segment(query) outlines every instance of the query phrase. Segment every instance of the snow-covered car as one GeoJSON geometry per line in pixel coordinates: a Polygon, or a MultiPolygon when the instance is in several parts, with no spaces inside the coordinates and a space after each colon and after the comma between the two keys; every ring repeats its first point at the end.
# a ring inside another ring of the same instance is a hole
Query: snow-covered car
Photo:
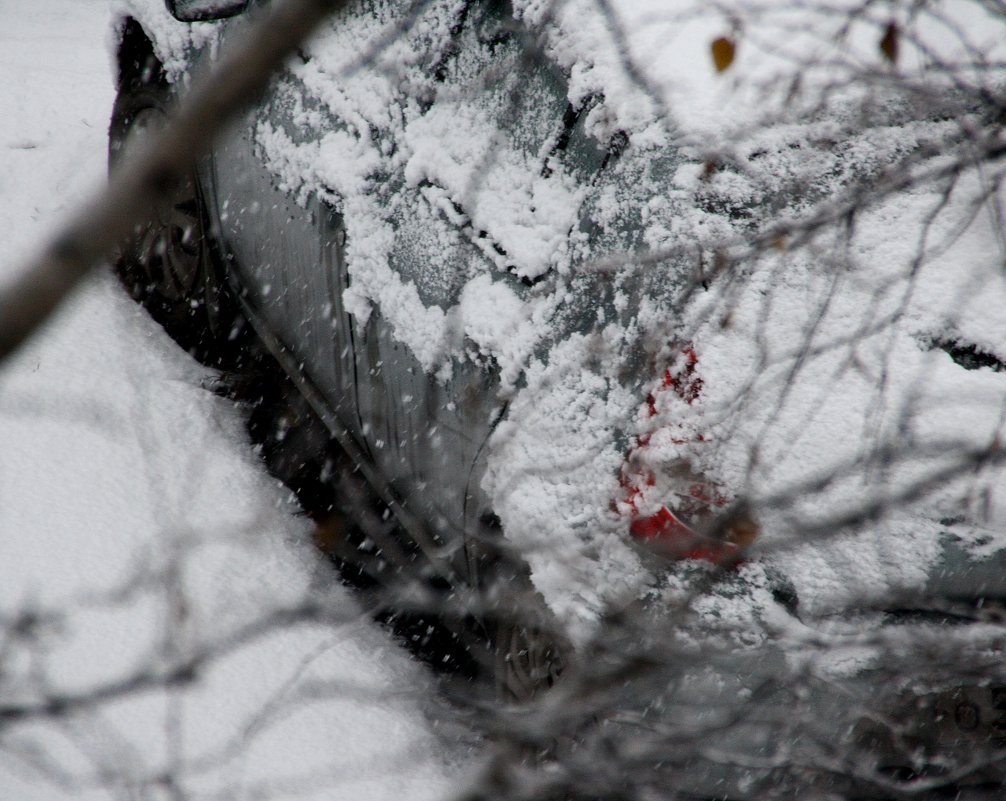
{"type": "MultiPolygon", "coordinates": [[[[715,150],[716,127],[737,116],[664,107],[675,83],[655,84],[632,58],[632,5],[597,4],[439,0],[353,3],[277,73],[266,96],[231,128],[119,262],[126,284],[186,347],[205,353],[207,337],[226,342],[234,319],[218,298],[227,294],[429,558],[470,588],[487,581],[486,541],[501,535],[526,561],[534,588],[576,649],[592,642],[613,608],[688,609],[690,638],[713,633],[732,644],[734,665],[691,676],[692,728],[723,729],[723,696],[753,698],[767,670],[813,674],[816,737],[825,713],[844,737],[874,744],[888,790],[960,781],[944,745],[985,748],[976,782],[1001,763],[1002,671],[975,655],[985,672],[957,678],[948,666],[926,687],[916,672],[886,673],[892,642],[903,662],[921,640],[983,655],[1002,647],[1002,630],[986,610],[1006,599],[1004,477],[996,450],[1006,401],[1006,287],[994,255],[995,224],[976,221],[970,196],[961,200],[925,170],[958,163],[954,192],[967,194],[975,128],[958,124],[986,114],[958,92],[936,110],[899,98],[867,108],[853,103],[801,123],[767,125],[715,150]],[[864,713],[882,684],[892,717],[881,724],[864,713]],[[918,236],[891,237],[892,224],[946,237],[932,253],[918,236]]],[[[146,127],[159,125],[179,92],[267,3],[174,1],[126,0],[115,30],[119,92],[110,129],[112,158],[146,127]]],[[[691,762],[694,794],[749,798],[765,789],[752,776],[794,766],[779,748],[781,695],[769,693],[749,727],[733,727],[714,758],[691,762]]],[[[681,695],[665,691],[647,712],[685,709],[681,695]]]]}
{"type": "MultiPolygon", "coordinates": [[[[649,285],[645,275],[613,280],[607,270],[573,270],[598,252],[633,252],[643,245],[641,210],[650,181],[666,179],[682,159],[656,139],[630,148],[626,133],[604,122],[605,108],[596,94],[572,102],[569,78],[560,64],[533,49],[505,3],[431,4],[413,21],[394,3],[345,15],[276,77],[268,97],[222,140],[121,260],[120,268],[135,295],[193,350],[208,336],[229,337],[230,321],[216,299],[224,280],[240,299],[241,310],[383,494],[395,498],[405,526],[420,520],[451,551],[454,569],[471,585],[478,585],[477,546],[465,537],[495,526],[498,515],[518,546],[528,544],[505,519],[514,515],[546,526],[556,503],[579,505],[586,488],[571,484],[564,499],[492,490],[511,480],[489,464],[508,447],[525,448],[515,433],[513,406],[540,360],[556,349],[574,370],[564,381],[592,407],[555,409],[548,419],[574,426],[597,421],[572,450],[555,436],[548,436],[556,476],[565,460],[594,462],[587,480],[613,482],[600,500],[606,530],[590,534],[591,519],[553,540],[610,552],[610,561],[636,561],[632,545],[609,539],[619,471],[632,439],[621,418],[642,406],[666,345],[654,342],[651,354],[636,350],[640,337],[604,340],[622,322],[638,315],[640,302],[668,296],[677,286],[649,285]],[[591,352],[602,370],[597,376],[579,375],[579,365],[591,352]],[[403,28],[396,42],[381,39],[396,21],[403,28]],[[349,68],[357,74],[345,84],[333,77],[349,68]],[[376,59],[372,68],[357,69],[355,59],[376,59]]],[[[246,19],[236,15],[230,25],[180,25],[155,2],[133,4],[117,30],[120,89],[110,129],[112,161],[131,137],[164,118],[178,84],[246,19]]],[[[191,3],[174,7],[182,18],[231,17],[241,4],[191,3]]],[[[566,405],[568,394],[548,402],[566,405]]]]}

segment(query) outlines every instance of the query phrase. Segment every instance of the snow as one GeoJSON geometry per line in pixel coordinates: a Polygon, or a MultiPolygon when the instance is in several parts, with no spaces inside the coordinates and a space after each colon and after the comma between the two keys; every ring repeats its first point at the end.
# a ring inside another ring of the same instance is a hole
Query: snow
{"type": "MultiPolygon", "coordinates": [[[[177,658],[221,648],[193,683],[138,690],[68,715],[0,728],[0,798],[33,801],[135,797],[353,799],[444,798],[456,783],[463,752],[437,734],[429,703],[433,692],[427,673],[372,623],[310,546],[310,527],[288,491],[265,473],[247,439],[238,409],[203,388],[213,376],[186,355],[130,300],[104,267],[0,373],[0,617],[5,622],[0,688],[3,704],[36,703],[50,693],[74,695],[165,667],[177,658]],[[324,616],[277,628],[261,625],[272,611],[294,608],[313,601],[324,616]],[[26,620],[21,637],[12,637],[8,623],[26,620]],[[258,632],[226,648],[228,637],[258,632]]],[[[105,170],[106,128],[113,97],[111,68],[103,44],[112,21],[107,0],[54,0],[29,6],[5,1],[0,47],[5,79],[0,87],[0,263],[9,277],[64,215],[99,185],[105,170]]]]}
{"type": "MultiPolygon", "coordinates": [[[[707,315],[698,325],[694,339],[702,344],[706,397],[707,424],[721,447],[716,473],[724,487],[743,487],[753,496],[776,493],[808,476],[825,476],[845,464],[861,464],[853,474],[803,501],[802,515],[826,515],[920,479],[935,464],[962,449],[987,448],[1002,432],[1006,387],[999,373],[960,370],[943,352],[925,350],[927,341],[958,337],[962,323],[988,350],[999,353],[990,334],[1002,327],[1002,305],[993,309],[989,299],[1005,297],[995,232],[984,217],[960,230],[962,209],[954,204],[934,228],[933,240],[952,237],[954,243],[912,275],[907,272],[917,239],[890,237],[891,225],[907,231],[919,230],[925,214],[941,201],[938,192],[919,190],[898,194],[860,216],[848,251],[849,261],[825,269],[811,256],[770,255],[746,280],[749,286],[731,298],[731,323],[725,328],[707,315]],[[920,450],[915,458],[895,465],[882,464],[878,451],[892,445],[920,450]],[[926,455],[925,450],[939,444],[943,450],[926,455]],[[744,416],[734,411],[742,401],[744,416]]],[[[968,496],[989,487],[992,503],[975,521],[994,529],[1001,527],[1001,468],[976,478],[972,474],[944,485],[927,502],[931,517],[902,511],[848,540],[810,545],[778,558],[809,611],[853,601],[857,594],[884,595],[884,591],[920,586],[939,551],[939,519],[970,514],[968,496]]],[[[959,190],[966,200],[980,188],[965,182],[959,190]]],[[[785,520],[774,523],[779,535],[788,530],[785,520]]]]}
{"type": "Polygon", "coordinates": [[[106,30],[105,40],[108,45],[109,64],[115,65],[117,40],[114,34],[123,19],[128,15],[138,20],[153,38],[156,54],[171,81],[181,79],[188,63],[187,56],[191,51],[216,42],[220,27],[211,22],[201,23],[184,23],[177,21],[165,11],[165,4],[159,0],[111,0],[109,6],[113,11],[111,23],[106,30]]]}
{"type": "MultiPolygon", "coordinates": [[[[674,407],[649,434],[648,458],[671,471],[685,463],[726,491],[757,499],[781,495],[810,476],[825,476],[853,464],[852,475],[798,501],[804,520],[824,518],[910,484],[957,449],[987,447],[1003,435],[1006,380],[988,371],[965,372],[925,343],[943,339],[968,343],[1003,357],[1004,293],[998,223],[986,210],[972,221],[973,210],[989,190],[979,173],[968,173],[957,183],[944,209],[940,182],[901,191],[860,211],[847,244],[832,226],[798,252],[770,252],[712,286],[679,315],[676,302],[655,302],[645,309],[641,327],[695,344],[705,391],[694,408],[674,407]],[[918,447],[918,456],[890,467],[876,453],[887,446],[918,447]],[[683,443],[682,427],[697,425],[704,431],[703,447],[683,443]],[[933,254],[914,265],[921,240],[933,254]],[[926,240],[918,238],[931,213],[926,240]]],[[[647,243],[667,251],[733,247],[767,220],[737,220],[730,208],[799,219],[804,209],[786,203],[815,199],[803,188],[787,196],[787,183],[800,176],[826,198],[859,171],[879,171],[921,146],[950,152],[960,122],[883,121],[865,129],[856,85],[881,59],[876,44],[887,18],[866,19],[838,38],[843,16],[771,3],[737,4],[729,17],[706,4],[618,2],[608,10],[588,0],[561,4],[517,3],[518,13],[533,24],[548,23],[552,53],[571,73],[570,98],[601,94],[605,100],[591,112],[649,143],[656,113],[669,110],[668,136],[697,161],[680,166],[669,185],[653,182],[647,243]],[[707,48],[717,35],[734,35],[739,42],[739,57],[729,74],[716,75],[707,48]],[[803,83],[796,101],[778,96],[787,90],[796,65],[813,60],[828,69],[798,69],[803,83]],[[832,108],[807,122],[805,109],[824,95],[825,86],[836,96],[832,108]],[[700,161],[720,153],[737,168],[709,171],[700,161]]],[[[1003,527],[1003,469],[991,468],[946,484],[925,500],[853,533],[794,545],[794,510],[761,510],[765,561],[791,581],[807,616],[922,586],[941,553],[941,518],[965,517],[975,525],[959,535],[976,541],[1003,527]],[[985,508],[975,515],[979,495],[985,508]]],[[[969,4],[949,4],[944,21],[923,20],[901,60],[911,72],[928,60],[997,52],[987,28],[1003,26],[969,4]],[[962,46],[946,33],[954,25],[983,41],[962,46]]],[[[555,605],[593,606],[574,599],[570,586],[598,587],[553,566],[538,585],[555,605]]],[[[726,600],[704,600],[710,622],[729,614],[726,600]]],[[[515,408],[512,425],[525,427],[528,445],[541,435],[515,408]]],[[[629,578],[634,570],[601,569],[608,585],[629,578]]],[[[583,497],[612,497],[598,476],[583,497]]],[[[550,543],[560,520],[536,524],[550,543]]],[[[557,494],[536,492],[537,506],[556,501],[557,494]]],[[[553,561],[569,565],[569,553],[557,547],[553,561]]],[[[625,418],[603,423],[608,431],[626,427],[625,418]]],[[[570,389],[566,405],[586,391],[570,389]]],[[[600,509],[591,528],[602,531],[600,509]]],[[[506,463],[514,443],[497,457],[506,463]]]]}
{"type": "Polygon", "coordinates": [[[614,498],[618,490],[617,472],[624,458],[617,445],[616,426],[635,405],[633,396],[621,387],[614,375],[600,375],[581,366],[587,353],[599,346],[590,337],[574,336],[556,346],[549,365],[534,360],[527,369],[526,386],[513,400],[507,419],[498,426],[491,443],[493,455],[485,481],[509,538],[518,545],[531,567],[535,585],[576,639],[588,636],[593,622],[613,599],[629,600],[645,578],[645,571],[629,543],[617,535],[620,522],[614,513],[598,514],[597,498],[614,498]]]}

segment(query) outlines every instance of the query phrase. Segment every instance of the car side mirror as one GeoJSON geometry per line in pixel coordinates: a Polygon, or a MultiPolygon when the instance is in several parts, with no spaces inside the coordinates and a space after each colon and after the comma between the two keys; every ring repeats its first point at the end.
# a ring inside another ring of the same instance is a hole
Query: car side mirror
{"type": "Polygon", "coordinates": [[[233,16],[242,12],[247,4],[247,0],[164,0],[170,13],[178,20],[184,22],[211,21],[233,16]]]}

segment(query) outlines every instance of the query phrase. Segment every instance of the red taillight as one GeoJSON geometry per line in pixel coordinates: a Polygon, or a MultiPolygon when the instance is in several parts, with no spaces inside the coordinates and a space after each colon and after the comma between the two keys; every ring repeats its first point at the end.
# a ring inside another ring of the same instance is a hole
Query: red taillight
{"type": "MultiPolygon", "coordinates": [[[[691,425],[671,421],[661,429],[663,444],[670,443],[682,453],[675,463],[654,467],[648,456],[656,432],[646,432],[640,435],[628,455],[622,471],[621,482],[626,494],[617,507],[631,518],[630,531],[634,538],[670,558],[703,560],[718,564],[737,562],[742,549],[757,536],[752,524],[742,531],[731,529],[729,539],[713,540],[700,536],[696,530],[712,519],[717,510],[727,505],[729,499],[723,488],[695,473],[688,457],[698,455],[707,442],[704,434],[691,425]]],[[[698,358],[695,348],[689,345],[680,350],[679,358],[663,371],[663,377],[646,399],[646,418],[656,418],[663,403],[665,393],[672,393],[669,399],[691,406],[701,397],[703,381],[697,370],[698,358]]]]}

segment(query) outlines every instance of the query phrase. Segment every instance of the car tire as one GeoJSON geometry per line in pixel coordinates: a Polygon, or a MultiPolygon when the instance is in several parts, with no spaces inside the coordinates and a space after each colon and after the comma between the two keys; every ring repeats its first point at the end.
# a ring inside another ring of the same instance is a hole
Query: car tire
{"type": "MultiPolygon", "coordinates": [[[[242,327],[242,318],[224,277],[222,251],[210,234],[211,226],[204,191],[196,168],[172,185],[158,203],[149,222],[137,229],[131,241],[122,245],[115,256],[114,269],[127,290],[180,345],[202,362],[217,365],[223,362],[230,343],[242,327]]],[[[151,57],[139,74],[122,76],[109,127],[109,169],[114,172],[127,152],[145,133],[164,125],[174,101],[174,94],[158,63],[151,57]]]]}
{"type": "Polygon", "coordinates": [[[554,637],[535,627],[518,621],[506,620],[498,623],[495,634],[495,663],[494,668],[497,696],[502,703],[517,704],[526,703],[552,687],[562,671],[562,649],[554,637]]]}

